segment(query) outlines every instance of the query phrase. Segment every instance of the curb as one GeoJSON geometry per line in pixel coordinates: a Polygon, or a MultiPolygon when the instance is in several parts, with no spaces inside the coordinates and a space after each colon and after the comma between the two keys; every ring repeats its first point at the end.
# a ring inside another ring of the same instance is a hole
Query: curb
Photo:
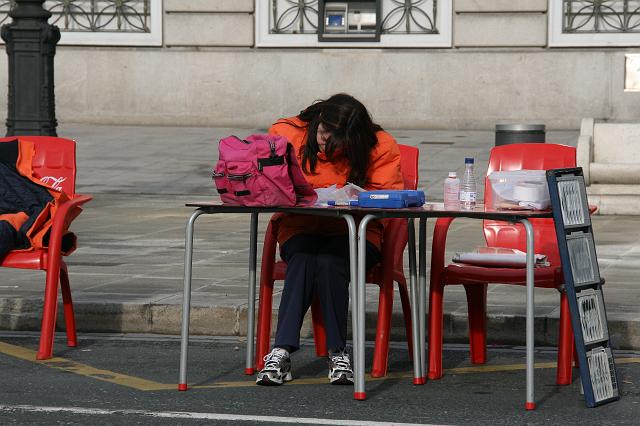
{"type": "MultiPolygon", "coordinates": [[[[124,333],[142,333],[180,335],[181,331],[182,306],[172,304],[100,303],[74,302],[77,332],[124,333]]],[[[210,306],[192,306],[189,331],[191,335],[222,336],[246,336],[247,320],[247,305],[214,305],[210,306]]],[[[0,330],[17,331],[39,331],[42,308],[42,299],[1,298],[0,330]]],[[[525,328],[526,320],[524,315],[488,315],[487,320],[487,340],[488,344],[525,345],[525,328]]],[[[629,320],[609,319],[610,340],[614,349],[640,350],[640,320],[629,320]]],[[[468,343],[467,315],[444,313],[444,341],[448,343],[468,343]]],[[[557,343],[558,317],[535,317],[535,345],[555,347],[557,343]]],[[[392,318],[391,340],[401,342],[406,340],[402,312],[394,312],[392,318]]],[[[376,312],[371,311],[366,314],[366,339],[372,341],[375,335],[376,312]]],[[[313,338],[310,315],[306,316],[301,333],[301,338],[313,338]]],[[[65,330],[61,304],[58,309],[57,330],[65,330]]],[[[277,311],[273,312],[272,329],[275,329],[277,311]]]]}

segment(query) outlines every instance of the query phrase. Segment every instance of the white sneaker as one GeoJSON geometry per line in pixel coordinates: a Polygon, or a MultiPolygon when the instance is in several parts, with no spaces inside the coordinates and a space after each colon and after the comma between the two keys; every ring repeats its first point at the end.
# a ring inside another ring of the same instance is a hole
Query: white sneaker
{"type": "Polygon", "coordinates": [[[275,348],[263,358],[265,362],[264,367],[257,375],[256,383],[259,385],[271,386],[276,385],[281,385],[284,383],[292,380],[291,367],[291,362],[289,352],[281,348],[275,348]]]}
{"type": "Polygon", "coordinates": [[[331,353],[328,358],[329,370],[328,378],[331,384],[340,385],[350,385],[354,383],[353,371],[351,366],[349,354],[345,351],[331,353]]]}

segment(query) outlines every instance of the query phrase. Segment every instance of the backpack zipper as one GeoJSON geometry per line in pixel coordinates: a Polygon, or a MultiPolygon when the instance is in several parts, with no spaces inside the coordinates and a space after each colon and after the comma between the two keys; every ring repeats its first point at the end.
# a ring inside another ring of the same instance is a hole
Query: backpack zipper
{"type": "Polygon", "coordinates": [[[234,174],[228,174],[228,179],[231,180],[242,180],[243,182],[253,176],[253,174],[251,173],[247,173],[242,175],[234,174]]]}

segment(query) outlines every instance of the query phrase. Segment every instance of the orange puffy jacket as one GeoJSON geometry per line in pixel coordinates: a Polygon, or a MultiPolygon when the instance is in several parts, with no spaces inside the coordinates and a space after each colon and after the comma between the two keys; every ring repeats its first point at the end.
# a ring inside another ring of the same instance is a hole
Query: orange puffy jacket
{"type": "MultiPolygon", "coordinates": [[[[365,190],[398,189],[404,189],[400,166],[400,151],[394,138],[388,132],[380,131],[376,134],[378,142],[370,154],[370,163],[365,190]]],[[[340,218],[330,218],[318,216],[288,214],[279,216],[277,241],[282,244],[294,235],[301,234],[342,235],[348,233],[346,222],[340,218]]],[[[346,160],[329,162],[321,151],[318,155],[315,174],[305,174],[307,181],[315,188],[322,188],[336,184],[339,188],[346,184],[350,169],[346,160]]],[[[298,161],[302,165],[302,148],[306,144],[307,132],[307,123],[296,117],[279,120],[269,129],[269,133],[285,136],[293,145],[298,161]]],[[[378,221],[373,221],[368,225],[367,239],[380,250],[382,244],[383,224],[378,221]]]]}

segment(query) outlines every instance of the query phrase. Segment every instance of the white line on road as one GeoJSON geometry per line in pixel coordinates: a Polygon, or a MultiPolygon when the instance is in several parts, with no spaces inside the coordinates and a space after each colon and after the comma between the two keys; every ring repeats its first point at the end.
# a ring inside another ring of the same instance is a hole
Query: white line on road
{"type": "MultiPolygon", "coordinates": [[[[122,409],[123,410],[74,407],[57,407],[22,405],[0,405],[0,412],[10,413],[15,412],[57,413],[68,413],[84,415],[125,415],[144,416],[158,418],[193,419],[196,420],[215,420],[257,422],[290,423],[323,425],[370,426],[419,425],[414,423],[383,422],[328,419],[269,416],[258,416],[212,413],[190,412],[174,412],[122,409]]],[[[420,424],[424,426],[438,426],[430,424],[420,424]]]]}

